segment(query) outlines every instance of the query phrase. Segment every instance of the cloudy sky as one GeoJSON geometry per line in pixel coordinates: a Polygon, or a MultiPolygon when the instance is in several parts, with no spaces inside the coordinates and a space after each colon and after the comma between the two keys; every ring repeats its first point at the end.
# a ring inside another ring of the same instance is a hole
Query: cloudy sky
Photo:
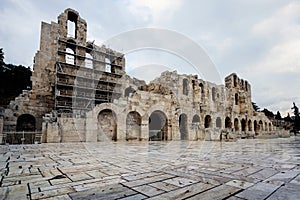
{"type": "MultiPolygon", "coordinates": [[[[56,21],[59,14],[69,7],[78,11],[88,24],[88,39],[99,45],[113,37],[122,33],[142,28],[153,28],[170,30],[186,37],[195,42],[204,49],[206,53],[215,65],[222,79],[234,71],[241,77],[249,81],[252,86],[252,97],[259,107],[282,112],[284,116],[289,112],[293,101],[300,106],[300,2],[285,0],[257,0],[247,1],[230,0],[226,1],[178,0],[119,0],[111,1],[89,0],[85,1],[51,0],[1,0],[0,9],[0,47],[4,49],[6,63],[21,64],[27,66],[32,66],[34,55],[39,48],[40,26],[41,21],[49,22],[56,21]]],[[[182,73],[193,73],[188,67],[189,63],[178,56],[167,52],[150,49],[144,49],[127,53],[127,72],[147,79],[165,69],[176,70],[182,73]]]]}

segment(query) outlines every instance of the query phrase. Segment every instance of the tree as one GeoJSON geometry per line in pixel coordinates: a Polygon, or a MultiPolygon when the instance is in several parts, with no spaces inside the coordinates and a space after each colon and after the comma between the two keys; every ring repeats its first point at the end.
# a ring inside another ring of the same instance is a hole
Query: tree
{"type": "Polygon", "coordinates": [[[293,107],[291,109],[295,111],[293,111],[294,113],[294,130],[295,132],[300,130],[300,121],[299,110],[294,101],[293,103],[293,107]]]}
{"type": "Polygon", "coordinates": [[[268,117],[273,118],[274,117],[274,113],[265,108],[264,109],[262,112],[264,112],[264,114],[268,117]]]}
{"type": "Polygon", "coordinates": [[[9,104],[9,102],[19,95],[24,89],[30,89],[32,84],[30,78],[32,74],[31,69],[28,67],[23,66],[19,65],[19,66],[11,64],[6,64],[4,61],[4,53],[2,48],[0,48],[0,106],[5,106],[9,104]]]}
{"type": "Polygon", "coordinates": [[[253,109],[256,111],[259,111],[260,109],[256,104],[255,102],[252,102],[253,109]]]}
{"type": "Polygon", "coordinates": [[[292,122],[293,121],[291,117],[290,116],[289,112],[286,117],[283,119],[288,122],[292,122]]]}
{"type": "Polygon", "coordinates": [[[0,66],[1,68],[4,64],[4,55],[3,48],[0,48],[0,66]]]}
{"type": "Polygon", "coordinates": [[[275,117],[276,120],[281,120],[282,119],[281,115],[279,111],[277,111],[277,113],[275,117]]]}

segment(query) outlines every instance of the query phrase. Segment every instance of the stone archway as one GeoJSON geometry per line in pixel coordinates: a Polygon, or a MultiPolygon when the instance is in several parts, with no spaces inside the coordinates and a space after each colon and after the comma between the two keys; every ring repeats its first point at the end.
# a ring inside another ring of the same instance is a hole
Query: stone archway
{"type": "Polygon", "coordinates": [[[204,124],[205,128],[210,128],[211,126],[211,120],[212,120],[210,115],[206,115],[205,118],[204,124]]]}
{"type": "Polygon", "coordinates": [[[235,118],[234,123],[234,128],[236,132],[239,131],[239,122],[237,118],[235,118]]]}
{"type": "Polygon", "coordinates": [[[105,109],[101,111],[100,112],[98,116],[98,130],[97,141],[106,140],[112,140],[117,141],[117,120],[115,112],[110,109],[105,109]]]}
{"type": "Polygon", "coordinates": [[[134,111],[132,111],[128,113],[126,119],[126,140],[140,140],[141,138],[141,116],[138,112],[134,111]]]}
{"type": "Polygon", "coordinates": [[[188,123],[187,116],[186,114],[181,114],[179,117],[179,122],[180,136],[181,140],[187,140],[188,138],[188,130],[187,126],[188,128],[187,121],[188,123]]]}
{"type": "Polygon", "coordinates": [[[225,122],[225,128],[232,128],[232,123],[230,117],[226,117],[225,122]]]}
{"type": "Polygon", "coordinates": [[[16,131],[35,131],[36,129],[36,120],[34,116],[29,114],[23,114],[18,117],[17,122],[16,131]]]}
{"type": "Polygon", "coordinates": [[[149,118],[149,140],[154,141],[168,140],[168,121],[167,117],[164,112],[163,112],[159,110],[156,110],[152,112],[149,118]]]}

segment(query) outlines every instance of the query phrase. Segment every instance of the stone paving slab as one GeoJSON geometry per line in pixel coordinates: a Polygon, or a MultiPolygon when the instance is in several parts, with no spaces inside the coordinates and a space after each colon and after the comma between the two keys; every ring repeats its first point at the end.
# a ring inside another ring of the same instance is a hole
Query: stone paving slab
{"type": "Polygon", "coordinates": [[[300,171],[300,138],[295,136],[290,138],[240,140],[233,142],[192,141],[148,142],[77,143],[56,144],[6,145],[0,146],[0,199],[127,199],[131,200],[138,199],[238,199],[299,199],[300,171]]]}
{"type": "Polygon", "coordinates": [[[253,186],[235,195],[238,197],[246,199],[255,199],[259,200],[260,199],[264,199],[266,198],[274,192],[279,188],[279,186],[271,184],[260,182],[253,186]]]}
{"type": "Polygon", "coordinates": [[[208,199],[219,200],[224,199],[233,195],[239,191],[243,190],[237,187],[226,185],[221,185],[209,190],[208,190],[202,193],[197,194],[189,199],[192,199],[190,200],[208,199]]]}
{"type": "Polygon", "coordinates": [[[214,187],[214,186],[209,184],[203,183],[195,183],[197,184],[187,186],[182,188],[165,193],[151,198],[149,198],[154,200],[168,199],[184,199],[192,196],[196,194],[210,189],[214,187]]]}
{"type": "Polygon", "coordinates": [[[266,199],[271,200],[276,200],[280,199],[285,200],[293,200],[300,199],[300,194],[299,189],[300,187],[296,185],[289,183],[281,187],[274,193],[269,197],[266,199]]]}

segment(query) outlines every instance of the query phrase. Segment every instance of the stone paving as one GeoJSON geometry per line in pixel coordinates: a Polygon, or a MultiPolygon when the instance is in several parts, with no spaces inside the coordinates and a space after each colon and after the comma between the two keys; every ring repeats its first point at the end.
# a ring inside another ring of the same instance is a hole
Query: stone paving
{"type": "Polygon", "coordinates": [[[0,190],[0,199],[131,199],[227,199],[300,199],[300,137],[290,137],[292,138],[262,139],[250,139],[233,142],[188,141],[154,142],[79,143],[22,145],[0,146],[0,171],[1,175],[0,190]]]}

